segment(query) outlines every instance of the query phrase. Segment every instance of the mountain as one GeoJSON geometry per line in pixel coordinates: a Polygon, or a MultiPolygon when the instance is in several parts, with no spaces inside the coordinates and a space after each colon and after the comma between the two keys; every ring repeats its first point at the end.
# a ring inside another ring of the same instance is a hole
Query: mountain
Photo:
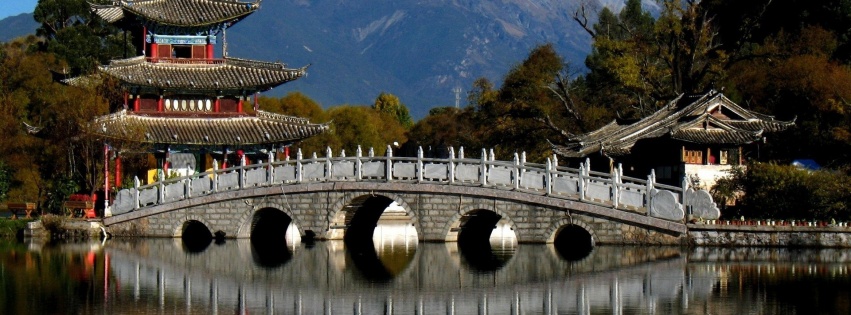
{"type": "MultiPolygon", "coordinates": [[[[523,60],[534,46],[551,42],[560,54],[577,69],[584,69],[584,58],[590,51],[590,36],[571,18],[580,1],[546,0],[359,0],[268,0],[262,2],[260,10],[228,29],[225,40],[220,36],[218,50],[226,40],[228,55],[232,57],[284,62],[293,68],[309,65],[308,76],[265,93],[271,96],[281,96],[291,91],[300,91],[327,107],[343,104],[372,104],[380,92],[388,92],[398,96],[409,108],[414,119],[423,118],[431,107],[456,105],[454,89],[462,88],[460,106],[466,105],[466,94],[475,79],[485,77],[498,86],[509,69],[523,60]]],[[[33,33],[38,26],[29,13],[0,20],[0,41],[33,33]]],[[[620,0],[591,0],[586,2],[597,8],[604,6],[619,10],[620,0]]],[[[646,5],[653,5],[653,0],[645,0],[646,5]]]]}
{"type": "MultiPolygon", "coordinates": [[[[397,95],[409,108],[415,120],[424,117],[430,108],[437,106],[453,106],[455,102],[454,88],[469,89],[476,78],[485,77],[497,85],[512,66],[522,61],[534,46],[550,42],[565,59],[575,66],[581,67],[590,49],[590,36],[571,18],[576,6],[575,1],[540,0],[534,1],[518,0],[483,1],[479,0],[280,0],[264,1],[256,13],[227,30],[228,56],[284,62],[293,68],[310,64],[308,76],[266,93],[270,95],[282,95],[297,89],[325,106],[344,104],[371,104],[381,91],[397,95]]],[[[461,105],[467,104],[463,93],[461,105]]]]}
{"type": "Polygon", "coordinates": [[[15,38],[32,34],[35,34],[36,30],[40,25],[33,18],[33,13],[24,13],[15,16],[11,16],[4,19],[0,20],[0,42],[7,42],[15,38]]]}

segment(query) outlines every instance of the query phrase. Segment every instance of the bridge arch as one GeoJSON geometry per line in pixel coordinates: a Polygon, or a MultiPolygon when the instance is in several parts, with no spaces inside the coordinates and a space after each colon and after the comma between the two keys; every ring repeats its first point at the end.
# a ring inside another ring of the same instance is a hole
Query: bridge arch
{"type": "Polygon", "coordinates": [[[568,217],[554,222],[548,230],[549,238],[548,236],[547,243],[552,245],[558,254],[564,258],[569,260],[576,261],[580,260],[590,254],[593,249],[596,245],[596,236],[594,230],[585,223],[568,217]]]}
{"type": "Polygon", "coordinates": [[[325,228],[325,238],[331,240],[340,240],[344,239],[347,229],[347,216],[351,219],[349,208],[366,201],[371,198],[386,198],[388,206],[394,202],[405,211],[407,218],[411,220],[419,238],[421,241],[424,234],[418,220],[419,216],[405,200],[405,199],[396,194],[387,192],[359,191],[346,193],[332,204],[328,214],[329,219],[328,224],[325,228]]]}
{"type": "Polygon", "coordinates": [[[240,215],[238,222],[237,238],[250,238],[255,217],[259,211],[267,209],[273,209],[279,211],[288,216],[301,238],[305,236],[304,227],[298,217],[294,215],[292,211],[287,207],[282,206],[268,202],[261,202],[256,204],[255,204],[240,215]]]}
{"type": "Polygon", "coordinates": [[[213,241],[213,232],[210,230],[209,225],[204,223],[201,218],[194,217],[196,218],[188,218],[180,224],[176,226],[176,229],[174,233],[175,237],[180,239],[184,250],[191,253],[196,253],[204,251],[213,241]]]}
{"type": "Polygon", "coordinates": [[[457,242],[461,227],[463,217],[468,214],[477,211],[483,210],[492,212],[500,216],[500,222],[506,222],[507,224],[514,233],[517,240],[522,239],[520,229],[518,229],[516,224],[511,217],[504,212],[498,209],[491,204],[480,202],[475,203],[477,204],[468,205],[462,208],[451,217],[444,229],[445,241],[448,242],[457,242]]]}

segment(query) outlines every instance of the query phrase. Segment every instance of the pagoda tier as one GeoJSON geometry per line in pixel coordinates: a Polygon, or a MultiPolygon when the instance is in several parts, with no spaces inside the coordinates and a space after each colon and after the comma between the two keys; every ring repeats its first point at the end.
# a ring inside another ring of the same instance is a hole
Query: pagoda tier
{"type": "Polygon", "coordinates": [[[770,116],[757,113],[744,109],[716,91],[711,91],[705,94],[686,96],[682,95],[655,113],[632,124],[622,124],[615,121],[592,132],[581,135],[563,145],[554,145],[553,149],[557,154],[567,157],[584,157],[597,152],[607,156],[620,156],[630,154],[632,148],[640,139],[665,138],[688,143],[712,145],[740,145],[754,142],[762,138],[764,132],[782,131],[794,125],[794,121],[779,121],[770,116]]]}
{"type": "Polygon", "coordinates": [[[126,88],[150,88],[155,90],[190,91],[235,91],[250,94],[271,89],[287,82],[295,80],[305,75],[307,66],[296,69],[289,68],[284,64],[231,58],[215,59],[195,59],[151,58],[141,56],[131,58],[111,61],[109,65],[101,66],[99,71],[119,79],[126,88]]]}
{"type": "Polygon", "coordinates": [[[140,23],[161,34],[168,33],[167,29],[208,29],[231,25],[254,12],[260,7],[260,1],[248,2],[225,0],[118,0],[109,5],[103,5],[91,4],[92,11],[109,23],[115,23],[124,20],[128,20],[128,24],[135,24],[140,23]]]}
{"type": "Polygon", "coordinates": [[[124,110],[96,118],[90,125],[93,133],[109,138],[156,144],[192,146],[244,146],[278,144],[287,144],[328,131],[329,124],[312,124],[307,119],[260,111],[253,114],[235,114],[212,119],[208,116],[188,115],[182,116],[155,114],[140,114],[124,110]]]}

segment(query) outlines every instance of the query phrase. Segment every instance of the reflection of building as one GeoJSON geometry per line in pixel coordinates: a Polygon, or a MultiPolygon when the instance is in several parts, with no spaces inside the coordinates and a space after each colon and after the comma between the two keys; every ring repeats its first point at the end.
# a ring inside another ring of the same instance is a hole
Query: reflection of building
{"type": "Polygon", "coordinates": [[[554,149],[557,154],[570,158],[604,158],[608,163],[591,163],[591,165],[608,165],[612,162],[623,163],[625,173],[642,178],[654,169],[658,181],[678,185],[684,177],[699,182],[702,187],[707,189],[732,166],[743,164],[743,146],[764,140],[764,133],[784,130],[792,126],[794,121],[779,121],[770,116],[763,115],[743,108],[716,91],[698,95],[682,95],[655,113],[636,122],[628,123],[612,122],[595,131],[581,135],[564,145],[556,145],[554,149]]]}
{"type": "MultiPolygon", "coordinates": [[[[131,34],[144,34],[136,43],[142,55],[126,59],[115,60],[99,68],[100,74],[116,79],[124,91],[123,110],[94,119],[94,132],[104,137],[151,144],[149,180],[155,180],[156,175],[186,175],[212,168],[214,158],[220,163],[219,167],[236,165],[244,159],[267,160],[273,150],[286,147],[294,142],[329,130],[326,124],[312,124],[306,119],[258,111],[256,94],[304,76],[307,68],[288,68],[285,64],[232,58],[227,56],[225,43],[221,58],[216,58],[213,49],[218,37],[225,39],[225,30],[258,9],[260,1],[246,2],[231,0],[189,0],[137,1],[119,0],[107,5],[91,5],[94,12],[103,19],[120,27],[131,34]]],[[[116,173],[119,169],[120,159],[116,159],[116,173]]],[[[67,83],[84,81],[72,79],[67,83]]]]}

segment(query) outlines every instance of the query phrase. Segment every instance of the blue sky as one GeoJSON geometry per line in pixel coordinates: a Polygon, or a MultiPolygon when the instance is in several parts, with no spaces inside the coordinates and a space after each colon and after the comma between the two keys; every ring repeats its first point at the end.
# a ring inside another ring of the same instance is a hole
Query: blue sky
{"type": "Polygon", "coordinates": [[[33,12],[38,0],[0,0],[0,19],[3,19],[9,16],[14,16],[23,13],[29,13],[33,12]]]}

